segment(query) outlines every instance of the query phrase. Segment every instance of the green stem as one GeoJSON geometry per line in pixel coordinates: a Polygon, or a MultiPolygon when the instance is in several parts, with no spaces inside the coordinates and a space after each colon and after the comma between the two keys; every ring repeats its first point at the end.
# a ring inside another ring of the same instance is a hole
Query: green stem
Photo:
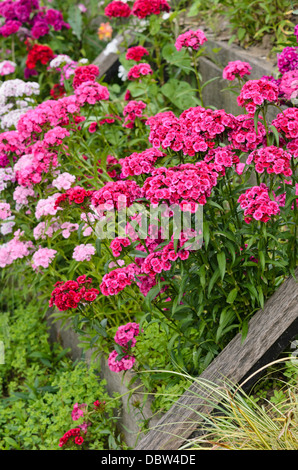
{"type": "Polygon", "coordinates": [[[201,106],[204,107],[203,100],[201,84],[200,77],[198,70],[197,63],[197,58],[195,53],[193,50],[193,62],[195,73],[196,79],[197,81],[198,91],[201,103],[201,106]]]}

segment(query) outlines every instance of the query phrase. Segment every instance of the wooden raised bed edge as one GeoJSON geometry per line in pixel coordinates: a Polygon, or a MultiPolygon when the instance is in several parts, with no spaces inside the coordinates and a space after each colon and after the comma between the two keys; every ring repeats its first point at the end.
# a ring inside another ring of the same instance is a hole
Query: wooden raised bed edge
{"type": "MultiPolygon", "coordinates": [[[[177,450],[191,435],[199,426],[199,413],[208,414],[212,411],[206,400],[210,395],[203,382],[208,381],[218,385],[225,383],[239,384],[255,372],[270,362],[275,360],[286,347],[294,336],[298,334],[298,284],[292,276],[286,280],[266,303],[263,310],[259,310],[250,320],[248,334],[243,343],[239,332],[234,338],[200,376],[178,400],[173,406],[146,435],[135,448],[135,450],[177,450]]],[[[248,389],[258,377],[256,373],[245,385],[244,390],[248,389]]],[[[298,276],[298,268],[295,275],[298,276]]]]}

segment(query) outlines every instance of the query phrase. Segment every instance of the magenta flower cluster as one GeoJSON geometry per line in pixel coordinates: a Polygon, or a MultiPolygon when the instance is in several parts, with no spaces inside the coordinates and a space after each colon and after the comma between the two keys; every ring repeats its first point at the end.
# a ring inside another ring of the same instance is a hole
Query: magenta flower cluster
{"type": "Polygon", "coordinates": [[[247,62],[239,61],[241,60],[238,60],[234,61],[230,61],[227,66],[223,69],[223,78],[228,80],[230,81],[234,81],[236,77],[240,77],[242,78],[246,75],[250,75],[252,69],[251,65],[247,62]]]}
{"type": "Polygon", "coordinates": [[[288,46],[284,48],[280,54],[277,54],[277,63],[279,71],[282,74],[289,71],[294,70],[298,68],[298,47],[290,47],[288,46]]]}
{"type": "Polygon", "coordinates": [[[166,154],[158,149],[154,148],[149,148],[140,153],[134,152],[130,156],[120,159],[119,163],[121,164],[122,169],[121,173],[123,177],[136,176],[143,174],[147,174],[151,173],[154,169],[154,165],[158,158],[163,158],[166,154]]]}
{"type": "Polygon", "coordinates": [[[143,114],[143,110],[146,108],[146,104],[142,101],[138,101],[132,100],[128,102],[128,104],[124,107],[123,112],[123,116],[125,117],[123,125],[123,127],[128,128],[133,128],[134,126],[135,121],[137,118],[141,118],[143,114]]]}
{"type": "Polygon", "coordinates": [[[148,63],[141,63],[134,65],[128,72],[127,76],[128,80],[137,80],[143,77],[154,74],[153,73],[153,71],[148,63]]]}
{"type": "Polygon", "coordinates": [[[249,114],[254,114],[256,110],[257,106],[260,106],[267,102],[277,103],[278,101],[279,90],[277,85],[267,80],[251,80],[245,83],[242,88],[240,94],[237,98],[237,102],[239,106],[244,107],[249,114]]]}
{"type": "Polygon", "coordinates": [[[131,348],[135,347],[136,343],[136,338],[140,332],[139,324],[130,322],[125,325],[120,326],[117,331],[114,338],[115,342],[122,347],[124,353],[123,357],[119,356],[118,352],[115,350],[110,353],[108,360],[108,365],[111,371],[115,372],[119,372],[131,369],[135,362],[135,357],[131,353],[131,348]]]}
{"type": "Polygon", "coordinates": [[[248,157],[246,163],[248,165],[252,163],[254,164],[256,172],[261,174],[265,171],[269,174],[282,174],[285,176],[292,176],[292,171],[290,165],[291,163],[292,155],[281,148],[273,146],[265,147],[253,151],[248,157]]]}
{"type": "Polygon", "coordinates": [[[26,33],[26,35],[34,39],[38,39],[50,33],[50,26],[56,31],[60,31],[63,27],[69,29],[70,25],[63,20],[63,16],[60,11],[53,9],[47,9],[40,6],[38,0],[18,0],[14,1],[10,0],[3,0],[0,5],[0,16],[4,17],[5,21],[3,25],[0,29],[0,34],[5,37],[7,37],[18,32],[22,27],[26,33]]]}
{"type": "Polygon", "coordinates": [[[211,194],[212,188],[216,185],[218,174],[204,162],[198,162],[195,164],[183,164],[177,167],[167,168],[163,167],[157,168],[152,171],[152,176],[148,177],[144,183],[143,188],[143,195],[153,204],[165,203],[172,204],[179,204],[182,210],[185,203],[191,207],[191,212],[196,212],[198,204],[206,204],[207,199],[211,194]]]}
{"type": "Polygon", "coordinates": [[[190,48],[196,51],[207,41],[207,39],[204,33],[201,29],[199,29],[195,31],[194,30],[190,30],[178,36],[175,43],[175,48],[176,46],[177,51],[180,51],[183,47],[190,48]]]}
{"type": "Polygon", "coordinates": [[[254,219],[258,221],[264,222],[268,222],[271,216],[277,215],[280,211],[278,203],[270,198],[269,193],[269,189],[262,182],[259,186],[255,186],[245,191],[245,193],[240,196],[238,200],[242,209],[244,209],[244,218],[245,222],[249,224],[254,219]]]}

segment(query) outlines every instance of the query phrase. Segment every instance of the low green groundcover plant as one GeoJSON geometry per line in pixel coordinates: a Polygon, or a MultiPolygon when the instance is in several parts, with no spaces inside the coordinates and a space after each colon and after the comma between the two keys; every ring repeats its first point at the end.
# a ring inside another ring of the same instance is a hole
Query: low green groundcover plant
{"type": "Polygon", "coordinates": [[[110,399],[105,388],[106,382],[99,379],[95,367],[88,368],[85,362],[81,361],[74,363],[67,357],[68,350],[64,350],[56,343],[50,345],[47,325],[37,308],[35,301],[27,305],[21,305],[13,311],[1,313],[0,338],[4,343],[5,363],[0,365],[1,396],[0,401],[0,449],[5,450],[11,449],[24,450],[59,450],[59,441],[69,429],[79,429],[76,436],[80,437],[77,445],[71,437],[64,445],[68,448],[103,449],[114,449],[125,448],[125,444],[122,444],[116,426],[118,418],[116,410],[120,406],[117,397],[110,399]],[[84,434],[88,428],[88,434],[84,434]]]}

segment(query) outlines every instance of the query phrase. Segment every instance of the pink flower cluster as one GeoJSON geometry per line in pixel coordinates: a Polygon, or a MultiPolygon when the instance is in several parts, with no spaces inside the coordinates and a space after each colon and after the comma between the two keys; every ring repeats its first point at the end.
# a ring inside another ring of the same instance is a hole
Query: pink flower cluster
{"type": "Polygon", "coordinates": [[[123,247],[126,247],[131,245],[130,239],[128,237],[122,238],[124,237],[117,237],[111,241],[110,246],[111,249],[114,257],[119,257],[122,251],[123,247]]]}
{"type": "Polygon", "coordinates": [[[52,26],[55,31],[59,31],[63,28],[69,29],[70,25],[64,22],[62,13],[58,10],[50,9],[40,6],[38,0],[3,0],[0,5],[0,15],[5,18],[5,23],[0,29],[0,34],[6,37],[17,32],[22,28],[24,34],[29,37],[36,39],[46,35],[50,32],[50,26],[52,26]]]}
{"type": "Polygon", "coordinates": [[[79,105],[82,106],[87,103],[92,105],[96,104],[96,102],[109,99],[109,93],[108,88],[96,82],[90,81],[88,82],[84,82],[75,89],[75,96],[79,105]]]}
{"type": "Polygon", "coordinates": [[[8,131],[0,134],[0,169],[5,167],[10,166],[10,161],[14,161],[23,153],[25,149],[25,145],[22,140],[18,132],[16,131],[8,131]]]}
{"type": "Polygon", "coordinates": [[[116,343],[122,346],[125,355],[122,357],[118,357],[119,355],[116,350],[112,351],[108,359],[108,365],[111,371],[115,372],[119,372],[131,369],[135,362],[135,357],[131,355],[131,350],[136,344],[136,338],[139,334],[139,324],[135,323],[128,323],[119,327],[115,335],[114,339],[116,343]]]}
{"type": "Polygon", "coordinates": [[[262,173],[265,171],[269,174],[282,174],[285,176],[292,176],[292,171],[290,166],[292,155],[281,148],[276,147],[272,145],[273,146],[265,147],[261,148],[254,151],[249,155],[247,159],[246,164],[254,163],[255,169],[258,173],[262,173]]]}
{"type": "Polygon", "coordinates": [[[298,93],[298,70],[295,70],[284,73],[281,79],[279,87],[281,93],[284,99],[289,100],[290,100],[297,97],[298,93]]]}
{"type": "Polygon", "coordinates": [[[148,50],[145,47],[141,46],[133,46],[135,47],[128,48],[125,56],[126,60],[133,60],[137,62],[139,62],[145,54],[146,55],[148,56],[149,54],[148,50]]]}
{"type": "Polygon", "coordinates": [[[44,198],[38,200],[35,210],[35,215],[36,219],[40,219],[42,216],[55,215],[56,215],[58,208],[57,206],[56,208],[56,202],[60,195],[60,193],[57,193],[53,195],[48,197],[49,198],[43,199],[44,198]]]}
{"type": "Polygon", "coordinates": [[[130,80],[136,80],[148,75],[152,75],[153,73],[153,71],[148,63],[140,63],[135,65],[128,71],[127,78],[130,80]]]}
{"type": "Polygon", "coordinates": [[[227,113],[223,110],[215,110],[215,111],[198,106],[190,108],[182,113],[178,119],[172,112],[159,113],[148,119],[146,123],[150,127],[149,142],[156,148],[162,147],[163,149],[170,148],[176,152],[182,150],[184,155],[194,156],[197,152],[206,152],[209,148],[213,148],[215,139],[221,140],[226,133],[235,127],[235,117],[227,113]]]}
{"type": "Polygon", "coordinates": [[[42,142],[38,142],[30,148],[31,154],[24,154],[16,163],[14,167],[17,182],[23,186],[30,186],[33,184],[37,184],[41,182],[43,174],[49,172],[49,170],[54,168],[58,166],[58,162],[57,153],[49,151],[47,145],[42,142]]]}
{"type": "Polygon", "coordinates": [[[288,46],[284,48],[280,54],[277,54],[277,63],[279,71],[282,74],[291,70],[296,70],[298,67],[298,47],[290,47],[288,46]]]}
{"type": "Polygon", "coordinates": [[[165,0],[136,0],[134,3],[132,10],[132,14],[140,19],[142,19],[153,14],[158,15],[162,12],[168,12],[170,11],[170,7],[167,1],[165,0]]]}
{"type": "Polygon", "coordinates": [[[108,365],[110,370],[117,373],[128,370],[132,368],[135,362],[135,357],[127,354],[121,358],[117,359],[119,355],[117,351],[113,350],[110,354],[108,358],[108,365]]]}
{"type": "Polygon", "coordinates": [[[121,325],[118,329],[114,337],[114,342],[125,348],[130,347],[134,347],[136,343],[136,336],[138,336],[140,331],[139,324],[130,322],[125,325],[121,325]]]}
{"type": "Polygon", "coordinates": [[[237,98],[237,102],[239,106],[244,107],[249,114],[254,114],[257,107],[262,105],[267,102],[272,102],[277,103],[279,91],[278,86],[274,83],[267,80],[259,79],[261,80],[250,80],[244,84],[241,90],[240,94],[237,98]]]}
{"type": "Polygon", "coordinates": [[[292,140],[287,143],[287,149],[295,159],[298,158],[298,138],[292,140]]]}
{"type": "Polygon", "coordinates": [[[296,139],[298,136],[298,108],[286,108],[283,112],[278,114],[274,120],[272,121],[272,125],[276,127],[276,128],[285,138],[290,139],[296,139]]]}
{"type": "Polygon", "coordinates": [[[73,409],[71,413],[72,420],[75,421],[79,420],[82,416],[83,417],[86,412],[87,408],[87,404],[83,403],[81,404],[75,403],[73,407],[73,409]]]}
{"type": "Polygon", "coordinates": [[[228,140],[230,141],[233,148],[241,150],[243,152],[251,151],[257,148],[258,145],[262,144],[266,136],[266,131],[264,125],[258,120],[257,128],[258,132],[256,133],[255,129],[254,120],[251,116],[245,115],[239,115],[235,117],[235,124],[234,128],[228,134],[228,140]]]}
{"type": "Polygon", "coordinates": [[[52,185],[58,189],[59,191],[63,189],[64,190],[68,190],[75,181],[75,176],[67,172],[64,172],[60,174],[52,181],[52,185]]]}
{"type": "Polygon", "coordinates": [[[231,146],[227,146],[223,147],[218,147],[214,149],[210,149],[204,158],[204,161],[207,163],[212,162],[213,167],[215,171],[223,175],[225,174],[225,168],[232,167],[235,163],[235,165],[239,164],[239,157],[236,155],[231,146]]]}
{"type": "Polygon", "coordinates": [[[123,115],[125,116],[123,127],[129,128],[133,128],[136,118],[141,118],[143,113],[143,111],[146,107],[146,104],[142,101],[138,101],[132,100],[124,107],[123,111],[123,115]]]}
{"type": "Polygon", "coordinates": [[[13,194],[13,199],[19,204],[28,205],[29,201],[28,202],[28,197],[33,197],[36,195],[35,194],[34,190],[30,187],[28,187],[16,186],[16,187],[13,194]]]}
{"type": "Polygon", "coordinates": [[[4,268],[7,266],[12,264],[15,260],[20,259],[26,257],[30,255],[33,249],[33,245],[31,241],[21,241],[20,238],[25,234],[19,230],[14,233],[13,238],[8,242],[6,244],[0,245],[0,268],[4,268]]]}
{"type": "Polygon", "coordinates": [[[1,62],[0,63],[0,76],[3,76],[8,75],[14,73],[16,68],[16,64],[13,62],[9,60],[5,60],[1,62]]]}
{"type": "Polygon", "coordinates": [[[107,182],[102,188],[98,190],[93,192],[91,200],[92,205],[96,208],[98,208],[104,211],[106,210],[119,209],[130,206],[136,199],[142,196],[142,191],[135,181],[130,180],[126,181],[120,181],[107,182]]]}
{"type": "Polygon", "coordinates": [[[108,296],[112,295],[116,295],[120,292],[127,286],[131,285],[135,280],[135,275],[138,270],[137,266],[133,262],[127,266],[122,268],[118,268],[108,273],[103,276],[102,281],[100,285],[100,289],[103,295],[108,296]]]}
{"type": "Polygon", "coordinates": [[[96,251],[94,246],[90,244],[83,244],[79,245],[74,248],[73,257],[76,261],[81,261],[79,262],[86,261],[90,261],[92,256],[94,255],[96,251]]]}
{"type": "Polygon", "coordinates": [[[202,30],[199,29],[195,31],[191,30],[190,30],[178,36],[175,43],[175,48],[176,46],[177,51],[180,51],[183,47],[190,48],[196,51],[200,48],[200,46],[204,44],[207,40],[206,36],[202,30]]]}
{"type": "Polygon", "coordinates": [[[56,100],[47,100],[38,105],[36,108],[28,110],[24,115],[22,115],[18,122],[17,129],[22,140],[32,138],[32,142],[36,141],[36,134],[40,134],[49,130],[49,128],[53,128],[59,126],[61,127],[70,124],[70,115],[72,115],[72,119],[76,120],[77,117],[81,119],[79,115],[80,107],[74,95],[70,95],[56,100]]]}
{"type": "Polygon", "coordinates": [[[106,6],[104,11],[105,15],[111,18],[115,18],[120,17],[126,18],[130,16],[132,12],[130,6],[125,3],[121,1],[115,0],[114,0],[106,6]]]}
{"type": "Polygon", "coordinates": [[[39,267],[48,268],[50,263],[51,263],[55,256],[57,252],[56,250],[47,248],[41,248],[41,247],[33,254],[32,261],[32,268],[36,271],[39,267]]]}
{"type": "Polygon", "coordinates": [[[135,152],[129,156],[119,160],[122,168],[122,174],[125,178],[131,176],[137,176],[143,174],[147,174],[152,172],[154,168],[154,165],[157,159],[166,156],[166,154],[158,149],[154,148],[149,148],[140,153],[135,152]]]}
{"type": "Polygon", "coordinates": [[[92,64],[88,65],[85,65],[76,67],[74,71],[73,88],[75,89],[79,87],[82,83],[87,82],[94,82],[96,78],[99,74],[99,69],[96,65],[92,64]]]}
{"type": "Polygon", "coordinates": [[[183,211],[184,204],[190,204],[192,212],[196,212],[198,204],[206,204],[206,198],[210,196],[212,189],[217,183],[217,173],[209,167],[207,163],[203,162],[198,162],[195,164],[184,164],[176,167],[168,168],[161,167],[153,170],[152,175],[145,180],[143,188],[143,195],[153,204],[157,204],[162,202],[166,202],[170,204],[179,204],[183,211]]]}
{"type": "Polygon", "coordinates": [[[280,211],[278,203],[270,198],[269,194],[269,190],[263,182],[260,186],[255,186],[245,191],[245,193],[240,196],[238,200],[242,209],[244,209],[244,218],[245,222],[249,224],[253,219],[258,220],[262,222],[267,222],[273,214],[274,215],[279,214],[280,211]]]}
{"type": "Polygon", "coordinates": [[[250,75],[252,68],[248,62],[245,62],[238,60],[234,61],[230,61],[223,71],[223,78],[228,80],[231,81],[235,80],[236,77],[240,77],[242,78],[246,75],[250,75]]]}
{"type": "Polygon", "coordinates": [[[163,247],[162,250],[158,251],[152,253],[147,256],[142,264],[141,268],[141,272],[147,274],[151,277],[155,278],[156,274],[162,273],[164,271],[169,271],[173,265],[170,263],[176,261],[177,259],[186,260],[189,256],[189,251],[182,248],[186,240],[179,240],[178,246],[176,251],[173,239],[169,244],[163,247]]]}

